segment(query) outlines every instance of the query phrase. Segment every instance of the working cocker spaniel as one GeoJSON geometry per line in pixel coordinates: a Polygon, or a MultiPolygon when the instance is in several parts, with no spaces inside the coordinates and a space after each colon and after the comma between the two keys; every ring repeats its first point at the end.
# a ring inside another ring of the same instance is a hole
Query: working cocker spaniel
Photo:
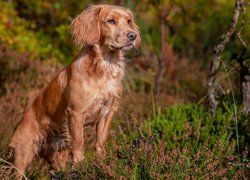
{"type": "MultiPolygon", "coordinates": [[[[96,151],[99,156],[105,156],[105,146],[111,121],[114,114],[117,109],[119,99],[122,93],[122,81],[124,74],[124,63],[122,55],[122,51],[139,46],[141,40],[138,28],[134,21],[132,13],[127,9],[119,6],[103,5],[92,5],[75,18],[71,23],[70,28],[74,41],[78,45],[83,45],[83,47],[72,63],[67,67],[61,70],[49,84],[41,92],[36,98],[25,110],[23,116],[16,129],[11,139],[10,146],[10,155],[14,165],[22,174],[37,154],[51,164],[50,165],[52,169],[61,169],[66,165],[69,155],[72,155],[72,163],[76,164],[84,160],[83,152],[84,140],[83,135],[85,126],[96,124],[96,151]]],[[[23,176],[19,173],[15,176],[19,179],[23,176]]]]}

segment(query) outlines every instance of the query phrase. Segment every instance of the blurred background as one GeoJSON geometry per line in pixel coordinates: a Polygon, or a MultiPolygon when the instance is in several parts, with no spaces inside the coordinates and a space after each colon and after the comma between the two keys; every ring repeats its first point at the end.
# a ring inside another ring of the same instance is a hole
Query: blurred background
{"type": "MultiPolygon", "coordinates": [[[[228,75],[224,68],[218,79],[225,92],[229,92],[229,96],[223,98],[226,100],[221,107],[219,116],[225,119],[217,121],[209,116],[206,111],[206,84],[208,70],[213,51],[213,46],[220,40],[220,36],[225,32],[230,21],[235,4],[234,0],[113,0],[106,1],[69,0],[0,0],[0,6],[0,140],[0,157],[6,150],[9,139],[17,123],[20,119],[25,105],[35,97],[39,92],[56,74],[61,68],[71,63],[79,50],[72,42],[69,32],[69,26],[74,17],[82,12],[90,4],[111,4],[124,6],[130,9],[134,14],[136,22],[139,26],[142,38],[142,44],[140,48],[126,53],[127,71],[124,81],[124,94],[121,100],[121,106],[113,122],[111,132],[111,140],[121,137],[123,144],[132,144],[133,140],[145,139],[141,142],[146,142],[150,135],[162,137],[164,133],[164,127],[159,128],[155,120],[156,112],[167,109],[171,111],[162,121],[166,121],[176,115],[172,122],[183,123],[183,134],[188,129],[186,125],[193,122],[194,115],[188,113],[194,110],[201,114],[196,118],[201,122],[211,123],[211,129],[205,137],[203,142],[222,130],[216,125],[221,124],[227,134],[223,138],[227,145],[234,141],[235,146],[230,155],[239,155],[249,143],[249,129],[238,129],[242,134],[243,139],[234,131],[235,125],[232,119],[233,115],[227,100],[231,98],[230,94],[234,93],[234,101],[238,102],[240,93],[239,89],[238,64],[233,59],[241,52],[242,46],[238,39],[234,36],[222,55],[228,75]],[[228,77],[232,83],[233,87],[229,84],[228,77]],[[187,113],[181,120],[182,113],[187,113]],[[152,126],[147,123],[152,122],[152,126]]],[[[172,141],[166,140],[170,148],[177,148],[179,141],[175,144],[174,135],[179,136],[182,131],[176,132],[174,128],[168,131],[173,134],[172,141]]],[[[247,22],[242,32],[244,39],[250,39],[249,22],[247,22]]],[[[247,119],[242,118],[242,122],[236,128],[249,127],[247,119]]],[[[94,136],[86,134],[90,148],[94,141],[94,136]]],[[[209,149],[216,144],[217,140],[207,141],[209,149]]],[[[41,177],[33,173],[28,177],[41,177]]],[[[131,174],[140,172],[133,171],[134,166],[132,166],[131,174]]],[[[249,9],[245,16],[249,19],[249,9]]],[[[230,177],[239,169],[238,165],[233,173],[230,177]]],[[[197,153],[199,144],[193,154],[197,153]]],[[[172,139],[169,134],[166,139],[172,139]]],[[[184,147],[190,147],[193,142],[184,147]]],[[[219,138],[223,136],[218,134],[219,138]]]]}

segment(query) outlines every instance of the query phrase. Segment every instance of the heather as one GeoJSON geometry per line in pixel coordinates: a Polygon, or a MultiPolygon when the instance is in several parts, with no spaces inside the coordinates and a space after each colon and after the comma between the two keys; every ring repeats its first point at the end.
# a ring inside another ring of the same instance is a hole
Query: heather
{"type": "MultiPolygon", "coordinates": [[[[125,53],[125,60],[127,64],[124,82],[124,92],[121,98],[120,107],[113,120],[107,147],[107,156],[104,160],[96,158],[94,151],[95,136],[93,127],[86,129],[85,161],[72,169],[70,161],[65,170],[58,172],[58,178],[63,179],[78,177],[82,179],[248,179],[250,175],[250,158],[249,154],[250,130],[249,116],[243,113],[241,77],[242,68],[249,73],[249,6],[243,6],[247,9],[244,14],[239,16],[239,23],[236,27],[236,32],[231,38],[221,55],[221,62],[215,83],[218,106],[214,113],[209,112],[209,99],[207,91],[207,80],[215,45],[222,39],[221,35],[226,32],[231,19],[235,4],[235,0],[214,0],[210,1],[196,0],[181,1],[177,0],[151,1],[147,0],[131,1],[120,1],[110,0],[101,3],[118,4],[130,8],[134,13],[135,19],[141,29],[142,44],[140,48],[125,53]],[[238,38],[237,32],[241,32],[242,39],[238,38]],[[241,62],[237,61],[244,56],[246,59],[241,62]],[[241,45],[244,41],[246,46],[241,45]]],[[[92,1],[26,0],[0,1],[0,140],[0,158],[5,158],[11,135],[22,115],[25,106],[34,99],[41,90],[56,74],[60,69],[72,62],[79,49],[72,42],[68,29],[69,25],[73,18],[90,4],[97,4],[101,1],[92,1]]],[[[28,169],[26,176],[30,179],[49,179],[48,167],[39,157],[28,169]]]]}

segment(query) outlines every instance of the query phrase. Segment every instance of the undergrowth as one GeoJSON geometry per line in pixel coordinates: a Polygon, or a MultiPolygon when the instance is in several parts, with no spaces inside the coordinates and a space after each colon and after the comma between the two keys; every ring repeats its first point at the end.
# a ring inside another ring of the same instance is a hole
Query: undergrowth
{"type": "MultiPolygon", "coordinates": [[[[237,148],[234,121],[235,116],[237,116],[239,125],[248,120],[239,114],[235,115],[226,102],[222,107],[218,109],[215,117],[212,117],[207,111],[205,107],[191,104],[176,106],[162,110],[157,110],[144,124],[139,133],[135,131],[129,134],[121,134],[113,140],[109,142],[107,149],[108,154],[106,158],[102,160],[95,158],[92,152],[88,152],[85,162],[78,166],[75,170],[82,179],[177,179],[217,179],[221,178],[230,179],[245,179],[249,178],[250,162],[248,151],[249,147],[249,135],[239,133],[238,138],[240,139],[240,153],[237,152],[237,148]]],[[[61,172],[61,179],[65,178],[69,172],[61,172]]],[[[240,133],[245,131],[240,129],[240,133]]]]}

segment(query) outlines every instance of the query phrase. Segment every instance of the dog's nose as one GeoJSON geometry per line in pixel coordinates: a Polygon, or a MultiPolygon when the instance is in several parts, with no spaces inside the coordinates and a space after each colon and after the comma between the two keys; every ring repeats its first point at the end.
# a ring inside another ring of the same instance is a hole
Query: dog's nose
{"type": "Polygon", "coordinates": [[[136,39],[137,35],[137,34],[133,32],[129,32],[126,34],[127,38],[131,41],[134,41],[136,39]]]}

